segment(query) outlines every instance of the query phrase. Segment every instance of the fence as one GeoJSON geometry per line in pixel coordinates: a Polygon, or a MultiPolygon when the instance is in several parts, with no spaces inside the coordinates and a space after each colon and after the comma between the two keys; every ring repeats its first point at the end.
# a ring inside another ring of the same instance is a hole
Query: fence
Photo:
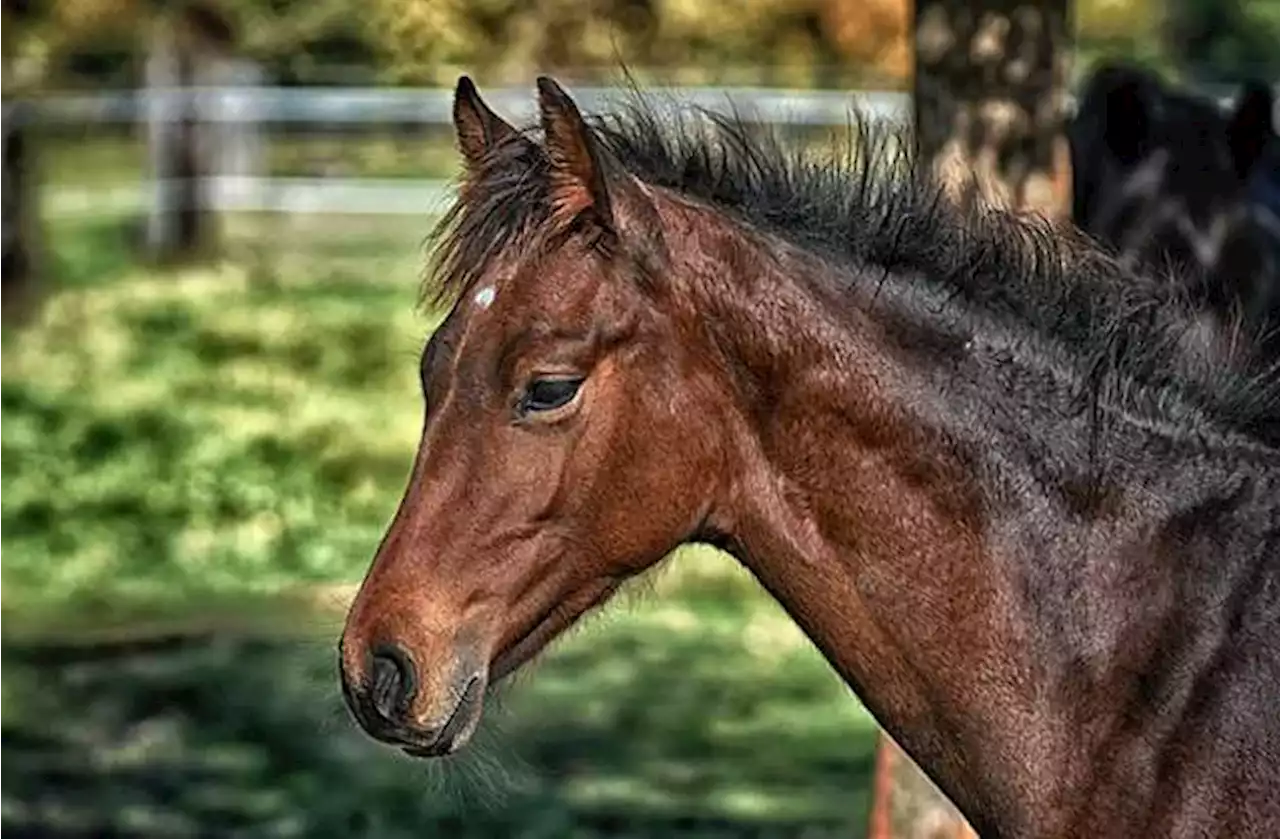
{"type": "MultiPolygon", "coordinates": [[[[202,202],[208,210],[296,213],[422,214],[425,208],[441,206],[451,194],[449,181],[414,178],[277,178],[261,176],[261,131],[270,126],[305,127],[322,131],[354,126],[442,126],[452,120],[452,91],[446,89],[288,88],[239,86],[165,91],[128,91],[91,95],[52,95],[32,104],[27,118],[43,126],[148,123],[171,121],[184,112],[213,131],[218,161],[202,184],[202,202]]],[[[830,127],[848,123],[853,106],[873,117],[896,119],[909,116],[910,96],[895,92],[798,91],[757,88],[674,88],[664,91],[670,98],[721,112],[739,111],[744,117],[764,123],[830,127]]],[[[162,180],[97,190],[61,188],[45,198],[46,212],[61,215],[117,210],[145,211],[157,197],[171,193],[170,186],[162,180]]],[[[495,109],[519,124],[536,119],[535,98],[529,89],[500,88],[486,91],[486,98],[495,109]]],[[[626,95],[617,88],[575,87],[574,95],[584,108],[591,111],[626,95]]]]}
{"type": "MultiPolygon", "coordinates": [[[[436,179],[304,178],[261,177],[261,130],[272,125],[330,130],[353,126],[431,126],[452,122],[452,91],[444,89],[286,88],[237,86],[186,90],[113,92],[87,96],[66,95],[45,97],[28,110],[29,118],[44,126],[145,123],[152,125],[186,112],[213,130],[220,160],[202,186],[204,207],[217,211],[260,211],[290,213],[422,214],[425,208],[441,206],[450,196],[450,182],[436,179]]],[[[817,126],[846,124],[854,105],[874,118],[901,118],[909,114],[910,98],[904,93],[886,92],[798,91],[755,88],[675,88],[665,91],[671,98],[721,112],[736,110],[746,117],[765,123],[817,126]]],[[[113,210],[146,210],[156,196],[170,193],[169,185],[163,181],[93,190],[62,188],[45,198],[46,212],[62,215],[113,210]]],[[[494,108],[517,123],[537,118],[532,91],[499,87],[484,94],[494,108]]],[[[626,94],[617,88],[575,87],[574,95],[588,111],[626,94]]]]}
{"type": "MultiPolygon", "coordinates": [[[[262,178],[260,131],[271,124],[329,130],[353,126],[442,126],[451,122],[452,90],[442,89],[334,88],[284,88],[260,86],[228,86],[175,90],[120,91],[90,95],[53,95],[41,99],[19,113],[43,126],[169,122],[185,112],[213,128],[223,165],[204,181],[204,201],[207,209],[298,213],[421,214],[425,207],[438,206],[449,196],[449,182],[435,179],[305,178],[262,178]]],[[[818,127],[846,125],[854,108],[875,119],[903,120],[911,117],[911,94],[894,91],[792,90],[751,87],[712,88],[662,88],[662,97],[720,112],[734,112],[763,124],[818,127]]],[[[46,212],[73,214],[104,209],[146,209],[153,198],[168,192],[164,180],[104,190],[61,189],[46,199],[46,212]]],[[[518,123],[536,119],[535,96],[525,88],[498,88],[484,91],[486,99],[500,113],[518,123]]],[[[575,86],[572,93],[586,111],[627,96],[620,88],[575,86]]],[[[1203,90],[1226,103],[1234,92],[1228,89],[1203,90]]]]}
{"type": "MultiPolygon", "coordinates": [[[[189,119],[207,128],[202,138],[215,164],[201,180],[200,199],[205,209],[216,211],[265,211],[286,214],[333,213],[422,215],[450,198],[450,183],[440,180],[408,178],[261,178],[263,150],[260,132],[268,125],[294,125],[320,129],[356,125],[448,125],[452,119],[452,91],[441,89],[323,89],[259,87],[250,83],[233,86],[47,97],[23,109],[6,109],[6,122],[44,126],[146,123],[153,141],[161,129],[189,119]]],[[[847,125],[854,107],[873,119],[906,120],[912,115],[910,94],[884,91],[804,91],[751,88],[671,88],[662,93],[673,100],[722,112],[736,111],[746,118],[765,124],[818,127],[847,125]]],[[[880,752],[879,781],[889,784],[876,792],[877,835],[887,835],[899,817],[899,800],[931,801],[938,804],[927,816],[938,824],[955,824],[956,835],[971,835],[961,819],[900,754],[886,743],[880,752]],[[891,797],[888,790],[896,788],[915,791],[891,797]]],[[[61,188],[44,197],[45,212],[59,215],[138,210],[155,216],[167,196],[180,191],[161,176],[133,185],[91,190],[61,188]]],[[[495,89],[484,94],[495,110],[520,123],[536,118],[534,95],[527,89],[495,89]]],[[[586,111],[626,95],[616,88],[575,87],[572,92],[586,111]]],[[[1214,91],[1220,100],[1228,100],[1230,91],[1214,91]]]]}

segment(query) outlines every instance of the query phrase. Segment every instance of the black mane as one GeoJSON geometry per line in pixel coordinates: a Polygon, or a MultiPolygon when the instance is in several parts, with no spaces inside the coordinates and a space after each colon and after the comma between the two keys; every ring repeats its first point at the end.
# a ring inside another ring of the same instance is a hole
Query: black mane
{"type": "MultiPolygon", "coordinates": [[[[1280,402],[1275,371],[1210,370],[1179,347],[1194,322],[1195,311],[1176,284],[1129,271],[1072,228],[1033,217],[953,203],[914,160],[910,135],[902,129],[854,117],[848,146],[837,155],[817,157],[786,148],[778,136],[740,118],[686,107],[662,115],[650,99],[638,95],[613,113],[590,118],[590,127],[605,166],[703,203],[838,265],[869,268],[928,285],[986,319],[1028,336],[1068,361],[1087,385],[1091,402],[1156,407],[1162,417],[1195,429],[1241,432],[1272,445],[1280,445],[1280,402]]],[[[437,306],[466,293],[500,250],[533,246],[551,223],[547,163],[541,153],[514,140],[494,150],[482,173],[469,182],[430,236],[436,247],[427,285],[437,306]]]]}

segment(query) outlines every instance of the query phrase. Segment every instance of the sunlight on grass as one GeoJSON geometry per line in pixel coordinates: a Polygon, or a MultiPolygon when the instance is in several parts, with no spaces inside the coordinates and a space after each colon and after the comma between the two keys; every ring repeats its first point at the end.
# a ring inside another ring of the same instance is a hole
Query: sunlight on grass
{"type": "Polygon", "coordinates": [[[118,221],[54,227],[61,287],[32,326],[3,333],[2,450],[3,613],[6,631],[4,827],[33,833],[300,836],[600,837],[857,836],[863,832],[874,745],[874,723],[790,619],[732,558],[705,546],[685,547],[559,641],[494,695],[472,750],[440,764],[415,763],[361,735],[342,709],[332,651],[345,609],[399,500],[421,428],[417,354],[438,319],[416,309],[423,223],[240,219],[231,225],[238,242],[253,241],[252,260],[173,272],[146,271],[126,260],[118,221]],[[146,644],[171,633],[187,638],[174,650],[146,644]]]}
{"type": "MultiPolygon", "coordinates": [[[[407,133],[376,135],[309,134],[291,136],[266,132],[264,175],[278,177],[448,178],[456,172],[457,158],[450,131],[437,129],[407,133]]],[[[91,136],[57,136],[49,138],[41,149],[44,178],[53,186],[94,187],[136,183],[144,177],[146,169],[145,137],[100,131],[91,136]]]]}
{"type": "MultiPolygon", "coordinates": [[[[421,421],[414,357],[433,321],[414,312],[415,285],[394,275],[371,276],[359,305],[341,305],[250,282],[243,270],[229,266],[159,275],[128,269],[95,285],[69,290],[51,300],[35,326],[4,335],[3,433],[4,609],[47,608],[58,602],[135,609],[178,590],[190,595],[260,591],[297,583],[358,577],[401,491],[421,421]]],[[[327,280],[322,249],[308,273],[312,287],[323,287],[327,280]]]]}
{"type": "MultiPolygon", "coordinates": [[[[363,228],[358,243],[313,231],[306,252],[286,251],[276,280],[261,284],[235,263],[174,273],[149,273],[126,264],[99,268],[96,281],[70,288],[52,299],[34,326],[4,335],[3,444],[4,607],[6,615],[80,608],[138,613],[174,598],[273,592],[300,582],[355,580],[361,576],[403,489],[422,418],[415,357],[437,319],[416,310],[420,226],[399,228],[381,245],[363,228]],[[350,261],[368,253],[384,255],[356,282],[346,275],[350,261]]],[[[755,583],[707,548],[682,551],[652,583],[655,593],[677,588],[692,598],[730,609],[755,583]]]]}

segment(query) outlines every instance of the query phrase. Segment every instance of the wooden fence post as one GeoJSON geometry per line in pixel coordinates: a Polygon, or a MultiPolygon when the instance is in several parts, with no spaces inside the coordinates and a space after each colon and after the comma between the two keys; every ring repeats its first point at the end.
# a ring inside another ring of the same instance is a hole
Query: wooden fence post
{"type": "Polygon", "coordinates": [[[151,196],[146,225],[146,246],[150,257],[165,260],[195,248],[199,202],[195,190],[194,152],[191,148],[188,109],[178,27],[170,18],[164,16],[154,22],[150,36],[144,73],[145,111],[151,196]]]}
{"type": "Polygon", "coordinates": [[[37,128],[29,103],[6,101],[3,105],[3,182],[0,186],[0,199],[2,203],[3,247],[0,259],[0,280],[2,287],[3,320],[7,323],[21,320],[33,311],[38,302],[41,289],[41,225],[38,201],[39,187],[33,139],[37,128]]]}
{"type": "Polygon", "coordinates": [[[217,178],[219,203],[232,209],[258,206],[259,202],[256,192],[265,162],[265,146],[257,100],[247,95],[262,84],[263,76],[260,66],[253,61],[233,56],[224,56],[206,63],[197,79],[200,87],[218,91],[218,97],[199,100],[201,121],[208,126],[200,133],[200,158],[208,161],[209,173],[217,178]]]}
{"type": "Polygon", "coordinates": [[[208,119],[207,99],[199,95],[199,89],[219,76],[218,66],[228,61],[236,37],[228,20],[214,6],[193,0],[174,10],[158,14],[153,22],[145,69],[147,130],[152,198],[146,225],[146,244],[150,257],[159,261],[184,261],[211,255],[217,248],[216,220],[207,197],[211,176],[217,174],[218,121],[208,119]]]}

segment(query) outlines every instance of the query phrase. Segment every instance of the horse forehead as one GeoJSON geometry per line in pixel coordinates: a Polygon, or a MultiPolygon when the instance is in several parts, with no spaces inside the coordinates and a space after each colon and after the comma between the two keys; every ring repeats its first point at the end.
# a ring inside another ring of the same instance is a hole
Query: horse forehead
{"type": "Polygon", "coordinates": [[[496,286],[490,283],[483,286],[474,292],[472,299],[475,306],[479,311],[485,311],[492,305],[496,298],[497,292],[496,286]]]}
{"type": "Polygon", "coordinates": [[[506,322],[520,319],[527,313],[539,308],[547,308],[549,303],[554,302],[554,298],[548,299],[544,296],[535,299],[532,289],[517,287],[495,281],[481,284],[470,293],[469,322],[473,325],[482,321],[489,322],[495,321],[506,322]],[[504,304],[496,309],[495,304],[500,300],[504,304]]]}
{"type": "Polygon", "coordinates": [[[448,345],[455,359],[476,351],[476,347],[488,345],[501,330],[501,320],[495,316],[494,304],[504,297],[501,277],[485,277],[467,290],[456,300],[449,315],[437,330],[437,334],[449,334],[448,345]]]}
{"type": "Polygon", "coordinates": [[[488,276],[480,277],[458,302],[458,318],[465,341],[488,341],[493,337],[521,330],[532,319],[575,322],[598,317],[609,296],[609,286],[586,260],[567,253],[556,253],[533,259],[498,262],[488,276]]]}

